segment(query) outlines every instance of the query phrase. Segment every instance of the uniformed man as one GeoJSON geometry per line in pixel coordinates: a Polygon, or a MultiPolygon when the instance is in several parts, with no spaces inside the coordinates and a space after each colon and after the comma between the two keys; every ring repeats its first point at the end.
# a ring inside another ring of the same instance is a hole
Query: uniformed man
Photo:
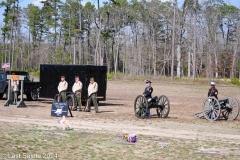
{"type": "Polygon", "coordinates": [[[151,101],[153,89],[151,86],[151,81],[147,80],[146,81],[146,87],[143,93],[143,96],[145,96],[149,103],[151,101]]]}
{"type": "Polygon", "coordinates": [[[208,97],[216,97],[214,98],[218,99],[218,91],[215,87],[216,83],[214,82],[212,82],[210,83],[211,87],[208,92],[208,97]]]}
{"type": "Polygon", "coordinates": [[[91,103],[92,101],[95,109],[96,114],[97,113],[99,113],[98,108],[97,98],[98,84],[95,82],[93,76],[91,79],[90,77],[90,82],[88,88],[88,95],[89,99],[88,97],[87,107],[86,111],[89,112],[90,112],[91,108],[91,103]]]}
{"type": "Polygon", "coordinates": [[[61,76],[61,80],[58,86],[59,96],[59,102],[66,102],[66,91],[68,87],[68,84],[66,80],[65,81],[65,76],[61,76]]]}
{"type": "MultiPolygon", "coordinates": [[[[150,80],[146,80],[146,87],[143,93],[143,96],[148,100],[146,101],[151,102],[152,98],[153,87],[152,89],[151,85],[151,81],[150,80]]],[[[150,108],[148,108],[147,115],[146,114],[147,118],[150,118],[150,108]]]]}
{"type": "Polygon", "coordinates": [[[74,106],[73,111],[77,111],[77,106],[79,106],[79,111],[83,110],[82,109],[81,98],[82,87],[82,83],[79,78],[79,76],[75,76],[75,82],[72,87],[72,90],[75,96],[73,97],[75,97],[74,100],[74,106]]]}

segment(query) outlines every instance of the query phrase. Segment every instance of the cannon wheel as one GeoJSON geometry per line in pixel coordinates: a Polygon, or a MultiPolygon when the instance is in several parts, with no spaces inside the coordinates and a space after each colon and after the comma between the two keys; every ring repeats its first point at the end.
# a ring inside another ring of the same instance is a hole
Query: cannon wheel
{"type": "Polygon", "coordinates": [[[209,97],[204,101],[203,106],[203,114],[206,119],[210,121],[212,121],[217,120],[221,112],[221,107],[218,100],[214,97],[209,97]]]}
{"type": "Polygon", "coordinates": [[[166,118],[168,116],[170,109],[170,102],[167,96],[163,95],[161,95],[158,99],[158,106],[160,107],[156,108],[157,114],[160,118],[166,118]]]}
{"type": "Polygon", "coordinates": [[[73,104],[72,95],[70,94],[66,96],[66,100],[69,104],[69,106],[73,106],[73,104]]]}
{"type": "Polygon", "coordinates": [[[134,104],[134,109],[135,115],[136,117],[144,119],[146,117],[148,108],[148,104],[147,100],[144,96],[140,95],[136,97],[134,104]]]}
{"type": "Polygon", "coordinates": [[[54,97],[54,98],[53,102],[59,102],[59,95],[57,93],[54,97]]]}
{"type": "Polygon", "coordinates": [[[239,105],[238,102],[235,98],[231,97],[226,98],[228,99],[228,103],[226,105],[226,109],[223,111],[222,112],[223,117],[227,120],[234,120],[238,117],[240,108],[239,109],[239,105]]]}

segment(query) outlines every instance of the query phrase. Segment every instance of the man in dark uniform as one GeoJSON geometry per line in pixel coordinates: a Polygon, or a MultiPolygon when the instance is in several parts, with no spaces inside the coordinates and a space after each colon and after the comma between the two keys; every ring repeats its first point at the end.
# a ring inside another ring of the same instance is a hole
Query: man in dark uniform
{"type": "Polygon", "coordinates": [[[211,87],[208,92],[208,97],[216,97],[214,98],[218,99],[218,91],[215,87],[216,83],[215,85],[215,82],[211,82],[210,85],[211,83],[211,87]]]}
{"type": "MultiPolygon", "coordinates": [[[[152,100],[152,96],[153,88],[151,86],[151,82],[152,81],[146,80],[146,87],[143,93],[143,96],[148,100],[146,101],[151,102],[152,100]]],[[[147,115],[146,114],[147,118],[150,118],[150,108],[148,108],[147,115]]]]}
{"type": "Polygon", "coordinates": [[[151,101],[153,89],[151,86],[151,81],[147,80],[146,81],[146,87],[143,93],[143,96],[145,96],[149,103],[151,101]]]}

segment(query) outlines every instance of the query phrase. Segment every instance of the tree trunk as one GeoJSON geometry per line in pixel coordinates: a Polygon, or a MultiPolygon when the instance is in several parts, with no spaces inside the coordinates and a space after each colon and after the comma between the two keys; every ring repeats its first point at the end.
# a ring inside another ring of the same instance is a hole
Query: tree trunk
{"type": "Polygon", "coordinates": [[[73,44],[74,42],[73,47],[73,53],[74,51],[73,55],[74,53],[73,58],[73,64],[76,64],[76,37],[73,37],[73,44]]]}
{"type": "Polygon", "coordinates": [[[5,49],[5,40],[6,42],[5,33],[3,36],[3,46],[4,60],[5,64],[7,60],[6,57],[7,59],[7,57],[5,49]]]}
{"type": "Polygon", "coordinates": [[[191,77],[191,53],[192,52],[188,51],[188,77],[191,77]]]}
{"type": "MultiPolygon", "coordinates": [[[[91,50],[90,50],[91,49],[91,46],[90,46],[90,27],[88,28],[88,31],[87,31],[87,38],[89,38],[87,39],[87,46],[88,46],[87,49],[88,49],[87,64],[89,64],[89,56],[91,55],[91,50]]],[[[88,25],[89,26],[89,24],[88,25]]],[[[94,60],[96,60],[94,59],[94,60]]],[[[95,62],[95,61],[94,62],[95,62]]]]}
{"type": "Polygon", "coordinates": [[[236,76],[234,74],[236,70],[236,60],[237,50],[238,40],[234,46],[234,50],[233,53],[234,51],[233,56],[231,68],[231,71],[230,78],[234,78],[236,76]]]}
{"type": "Polygon", "coordinates": [[[217,52],[215,48],[214,51],[215,49],[214,53],[215,65],[215,78],[218,78],[218,61],[217,52]]]}
{"type": "Polygon", "coordinates": [[[12,19],[11,27],[10,40],[9,56],[10,67],[12,71],[13,61],[13,55],[11,59],[12,51],[13,37],[13,31],[14,23],[14,19],[12,19]]]}
{"type": "Polygon", "coordinates": [[[31,46],[30,42],[31,44],[30,35],[30,28],[29,26],[28,35],[28,68],[31,64],[30,51],[30,44],[31,46]]]}
{"type": "Polygon", "coordinates": [[[102,22],[101,21],[103,20],[99,19],[99,24],[98,28],[99,26],[98,30],[97,39],[95,53],[95,59],[94,64],[96,65],[100,65],[101,57],[101,46],[100,42],[101,44],[100,39],[101,32],[102,22]]]}
{"type": "Polygon", "coordinates": [[[81,39],[82,33],[82,22],[81,24],[82,17],[81,4],[81,0],[79,0],[79,27],[80,31],[79,36],[79,64],[82,64],[82,43],[81,39]]]}
{"type": "Polygon", "coordinates": [[[119,41],[118,39],[117,49],[115,57],[114,70],[115,74],[116,73],[118,72],[119,62],[119,51],[120,37],[120,33],[118,36],[119,41]]]}
{"type": "Polygon", "coordinates": [[[172,55],[171,59],[172,57],[171,62],[171,79],[174,79],[174,62],[175,48],[175,35],[176,25],[175,27],[176,19],[176,14],[177,4],[177,0],[174,0],[174,9],[173,24],[173,28],[172,33],[173,31],[172,36],[172,55]]]}
{"type": "Polygon", "coordinates": [[[193,79],[197,78],[196,77],[196,19],[197,21],[196,16],[197,16],[196,7],[196,0],[194,0],[194,12],[195,10],[194,17],[194,35],[193,50],[193,63],[192,61],[193,65],[193,79]]]}
{"type": "Polygon", "coordinates": [[[180,78],[182,77],[181,72],[182,69],[180,68],[182,67],[181,60],[182,59],[181,54],[181,46],[179,43],[177,46],[177,77],[180,78]]]}
{"type": "MultiPolygon", "coordinates": [[[[218,78],[218,62],[217,49],[218,48],[214,47],[214,51],[215,65],[215,78],[218,78]]],[[[215,36],[217,36],[215,32],[215,35],[214,44],[217,44],[217,37],[215,36]]]]}

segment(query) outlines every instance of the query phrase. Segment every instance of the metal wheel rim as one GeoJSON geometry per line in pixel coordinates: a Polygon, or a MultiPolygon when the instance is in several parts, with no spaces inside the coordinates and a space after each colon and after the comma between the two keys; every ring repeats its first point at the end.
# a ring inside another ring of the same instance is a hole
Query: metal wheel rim
{"type": "Polygon", "coordinates": [[[69,105],[69,106],[73,106],[72,101],[73,103],[72,98],[72,96],[71,95],[67,95],[67,97],[66,98],[69,105]]]}
{"type": "Polygon", "coordinates": [[[57,93],[54,97],[54,102],[59,102],[59,97],[57,93]]]}
{"type": "Polygon", "coordinates": [[[227,110],[223,113],[226,113],[225,117],[226,115],[227,117],[225,119],[227,118],[227,120],[234,120],[238,117],[239,113],[239,106],[238,102],[235,98],[231,97],[226,98],[228,99],[228,104],[227,102],[226,106],[231,108],[231,111],[227,111],[227,110]]]}
{"type": "Polygon", "coordinates": [[[134,109],[135,115],[136,117],[144,119],[146,117],[148,108],[148,104],[146,98],[144,96],[140,95],[136,97],[134,104],[134,109]]]}
{"type": "Polygon", "coordinates": [[[203,106],[203,114],[206,119],[210,121],[212,121],[217,120],[221,112],[221,108],[218,100],[214,97],[209,97],[204,101],[203,106]]]}
{"type": "Polygon", "coordinates": [[[163,95],[159,97],[158,101],[158,105],[162,106],[160,107],[162,108],[156,108],[157,114],[160,118],[166,118],[168,116],[170,109],[170,103],[168,97],[164,95],[163,95]]]}

